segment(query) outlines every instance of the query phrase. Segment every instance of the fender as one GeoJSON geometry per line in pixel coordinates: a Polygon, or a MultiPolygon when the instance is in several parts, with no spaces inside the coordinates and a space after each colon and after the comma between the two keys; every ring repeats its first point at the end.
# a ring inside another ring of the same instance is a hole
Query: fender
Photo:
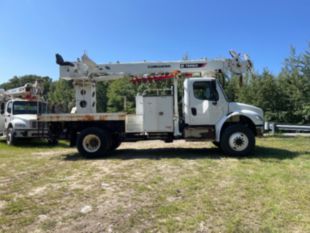
{"type": "Polygon", "coordinates": [[[19,118],[15,118],[11,120],[10,123],[14,129],[25,129],[27,126],[27,122],[26,124],[25,120],[19,118]]]}
{"type": "Polygon", "coordinates": [[[221,130],[225,122],[231,118],[237,116],[243,116],[248,118],[252,121],[254,125],[263,125],[264,123],[263,119],[259,116],[256,112],[248,110],[239,110],[241,111],[236,111],[229,114],[225,116],[218,121],[215,126],[216,136],[215,142],[220,142],[220,136],[221,130]]]}

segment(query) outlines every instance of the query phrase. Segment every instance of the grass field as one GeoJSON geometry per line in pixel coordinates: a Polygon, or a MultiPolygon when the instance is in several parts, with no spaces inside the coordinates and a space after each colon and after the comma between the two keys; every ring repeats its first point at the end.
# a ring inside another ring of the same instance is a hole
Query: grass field
{"type": "Polygon", "coordinates": [[[75,149],[68,148],[65,144],[53,148],[40,144],[34,144],[25,146],[9,147],[1,141],[0,146],[0,232],[310,232],[310,138],[302,137],[288,138],[269,137],[257,140],[256,154],[245,158],[226,157],[208,143],[196,143],[180,141],[168,145],[158,141],[131,143],[124,143],[115,154],[106,158],[87,160],[77,154],[75,149]]]}

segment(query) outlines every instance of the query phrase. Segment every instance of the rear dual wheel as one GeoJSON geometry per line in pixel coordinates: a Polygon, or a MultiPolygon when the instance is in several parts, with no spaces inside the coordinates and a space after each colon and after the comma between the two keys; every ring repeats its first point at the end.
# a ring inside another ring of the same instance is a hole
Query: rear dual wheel
{"type": "Polygon", "coordinates": [[[102,129],[93,127],[89,128],[87,128],[81,131],[77,139],[77,148],[80,154],[84,155],[85,157],[92,158],[100,156],[105,156],[109,150],[111,146],[111,139],[110,134],[106,131],[102,129]]]}

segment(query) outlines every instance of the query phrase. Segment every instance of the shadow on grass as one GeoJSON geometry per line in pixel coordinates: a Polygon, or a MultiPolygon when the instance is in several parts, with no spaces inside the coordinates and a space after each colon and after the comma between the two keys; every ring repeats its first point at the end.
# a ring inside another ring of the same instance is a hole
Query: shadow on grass
{"type": "MultiPolygon", "coordinates": [[[[26,139],[28,140],[24,139],[26,140],[18,140],[14,146],[12,147],[19,148],[40,148],[44,149],[44,148],[49,149],[56,148],[54,147],[61,148],[68,148],[68,144],[65,142],[61,141],[56,145],[50,145],[46,140],[42,140],[26,139]]],[[[0,144],[5,145],[7,145],[5,141],[0,141],[0,144]]],[[[10,147],[9,144],[8,147],[10,147]]]]}
{"type": "MultiPolygon", "coordinates": [[[[117,150],[111,154],[106,156],[98,157],[90,159],[93,160],[100,160],[104,159],[117,160],[145,159],[159,160],[162,159],[171,159],[175,158],[192,160],[197,159],[219,159],[229,157],[240,159],[276,159],[280,160],[287,159],[292,159],[300,155],[306,153],[299,153],[283,149],[274,148],[268,147],[256,146],[255,153],[252,155],[242,157],[238,157],[228,156],[224,154],[217,148],[165,148],[143,149],[121,149],[117,150]]],[[[85,160],[89,159],[77,153],[72,154],[68,154],[61,158],[68,161],[85,160]]]]}

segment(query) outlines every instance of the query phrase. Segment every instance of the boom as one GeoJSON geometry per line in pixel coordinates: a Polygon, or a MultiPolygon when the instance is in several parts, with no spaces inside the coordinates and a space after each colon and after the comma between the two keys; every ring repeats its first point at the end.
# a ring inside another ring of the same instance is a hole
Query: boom
{"type": "Polygon", "coordinates": [[[240,75],[251,72],[252,68],[252,62],[245,53],[244,59],[240,59],[240,55],[232,51],[230,52],[233,58],[220,60],[210,60],[206,59],[194,60],[170,61],[149,62],[145,61],[141,62],[125,63],[116,62],[118,63],[97,64],[93,61],[85,54],[75,62],[70,62],[64,61],[62,57],[58,54],[56,56],[56,61],[60,66],[60,78],[70,80],[86,80],[101,81],[118,79],[124,77],[145,77],[152,75],[167,73],[171,73],[176,71],[182,74],[197,74],[194,76],[214,76],[217,72],[225,75],[234,74],[240,75]]]}
{"type": "Polygon", "coordinates": [[[42,94],[43,92],[43,87],[42,83],[37,80],[34,84],[28,83],[23,86],[11,89],[5,91],[4,89],[0,89],[0,101],[6,101],[9,99],[17,98],[26,99],[32,99],[36,98],[42,94]]]}
{"type": "MultiPolygon", "coordinates": [[[[85,54],[75,62],[65,61],[60,54],[56,54],[56,62],[60,67],[60,79],[73,80],[74,82],[76,105],[75,113],[96,113],[96,81],[102,81],[115,80],[125,77],[132,78],[134,81],[157,80],[169,78],[173,78],[179,75],[183,75],[187,77],[217,77],[216,74],[221,74],[225,76],[232,74],[242,75],[247,73],[251,73],[252,69],[252,63],[248,56],[245,54],[243,59],[240,58],[240,55],[233,51],[230,51],[232,58],[228,59],[209,60],[207,59],[194,60],[147,62],[119,63],[121,62],[102,64],[97,64],[93,61],[85,54]]],[[[174,78],[174,90],[177,90],[177,80],[174,78]]],[[[175,92],[174,100],[177,101],[177,92],[175,92]]],[[[176,104],[175,109],[176,115],[178,111],[178,107],[176,104]]]]}

